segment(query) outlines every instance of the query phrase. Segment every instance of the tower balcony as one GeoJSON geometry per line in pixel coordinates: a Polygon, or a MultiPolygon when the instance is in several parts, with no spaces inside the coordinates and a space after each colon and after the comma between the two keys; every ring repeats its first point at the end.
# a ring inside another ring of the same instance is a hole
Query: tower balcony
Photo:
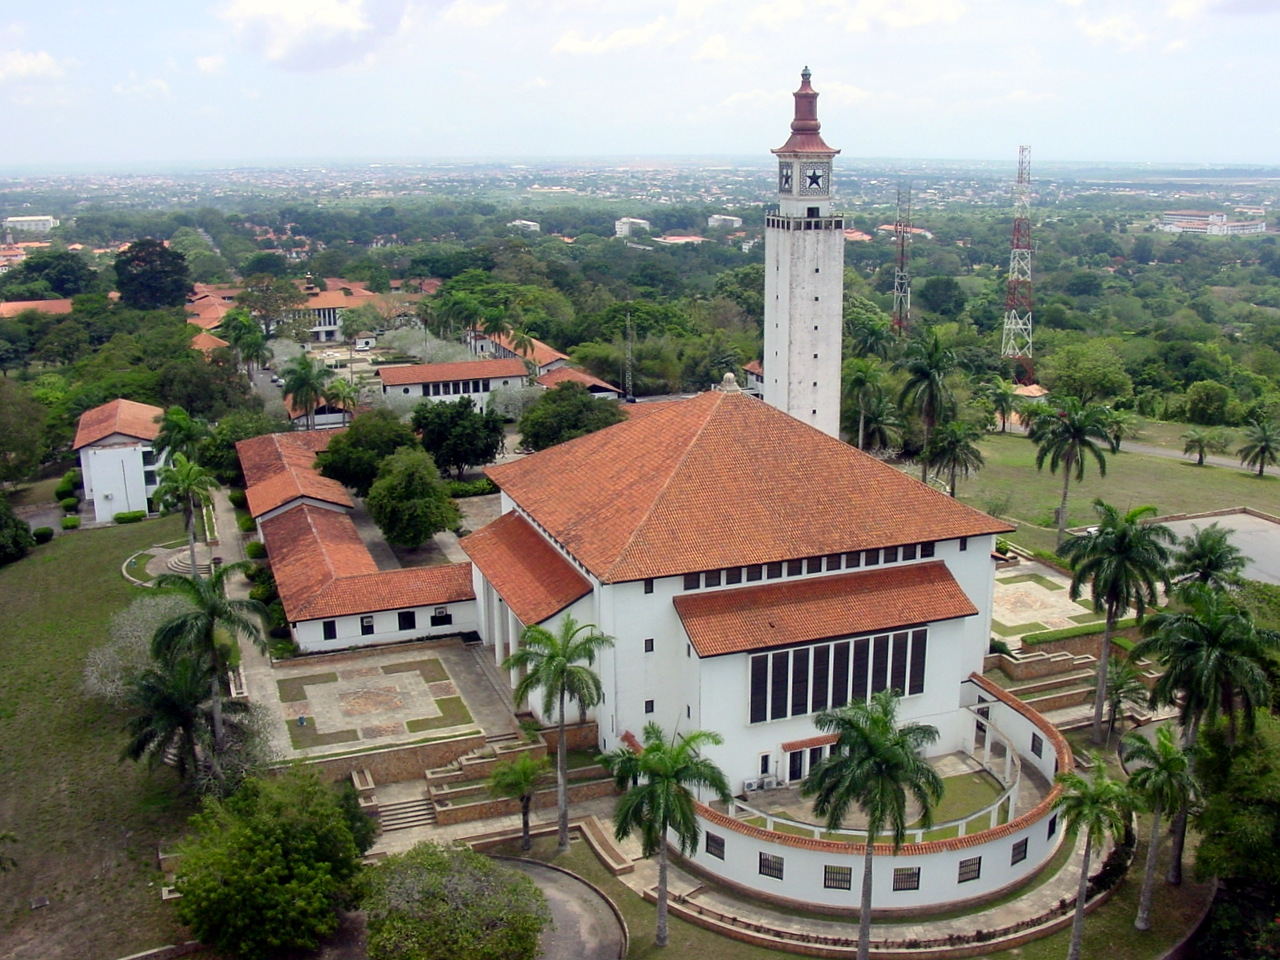
{"type": "Polygon", "coordinates": [[[832,230],[842,232],[845,228],[845,219],[844,215],[821,217],[817,216],[809,217],[795,217],[780,215],[768,215],[765,221],[765,227],[789,231],[832,230]]]}

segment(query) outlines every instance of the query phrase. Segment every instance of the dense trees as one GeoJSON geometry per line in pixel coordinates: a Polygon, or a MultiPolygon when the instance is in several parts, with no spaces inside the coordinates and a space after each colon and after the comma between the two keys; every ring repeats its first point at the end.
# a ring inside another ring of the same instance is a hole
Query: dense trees
{"type": "Polygon", "coordinates": [[[403,423],[389,410],[379,409],[362,414],[354,419],[345,432],[333,437],[326,450],[318,454],[316,462],[321,474],[352,488],[361,497],[368,496],[384,461],[402,447],[418,447],[418,442],[409,426],[403,423]]]}
{"type": "Polygon", "coordinates": [[[1135,926],[1139,930],[1150,929],[1150,908],[1161,837],[1162,814],[1170,810],[1178,810],[1191,798],[1194,785],[1188,756],[1176,745],[1171,727],[1161,726],[1152,741],[1136,731],[1127,736],[1124,743],[1126,764],[1131,770],[1128,786],[1146,806],[1152,818],[1152,823],[1135,926]]]}
{"type": "Polygon", "coordinates": [[[403,446],[381,461],[376,478],[367,493],[366,506],[388,543],[415,549],[437,532],[458,526],[460,514],[448,495],[440,477],[439,470],[429,454],[417,447],[403,446]]]}
{"type": "Polygon", "coordinates": [[[6,497],[0,497],[0,566],[21,559],[36,544],[26,521],[16,516],[6,497]]]}
{"type": "Polygon", "coordinates": [[[616,401],[593,397],[581,383],[565,382],[548,391],[526,411],[520,420],[517,428],[526,447],[536,451],[582,436],[621,421],[625,415],[616,401]]]}
{"type": "Polygon", "coordinates": [[[470,397],[464,396],[453,402],[439,402],[425,401],[414,409],[411,421],[413,429],[418,433],[423,446],[442,470],[455,472],[459,478],[468,467],[490,463],[496,459],[504,443],[503,419],[493,410],[480,411],[476,409],[470,397]]]}
{"type": "Polygon", "coordinates": [[[136,241],[118,255],[115,262],[116,282],[124,305],[138,309],[151,309],[179,306],[184,302],[191,285],[185,257],[180,253],[169,249],[160,240],[145,239],[136,241]]]}

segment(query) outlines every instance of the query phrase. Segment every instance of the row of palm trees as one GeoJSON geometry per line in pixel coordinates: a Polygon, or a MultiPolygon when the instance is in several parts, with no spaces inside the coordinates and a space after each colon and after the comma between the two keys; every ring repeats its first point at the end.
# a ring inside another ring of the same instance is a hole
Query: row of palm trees
{"type": "MultiPolygon", "coordinates": [[[[1236,451],[1242,465],[1257,469],[1258,476],[1264,476],[1266,466],[1274,466],[1280,463],[1280,425],[1267,420],[1256,420],[1246,425],[1243,437],[1243,443],[1236,451]]],[[[1197,456],[1197,466],[1204,466],[1206,454],[1226,453],[1230,446],[1229,436],[1221,430],[1195,427],[1181,435],[1184,442],[1184,454],[1197,456]]]]}

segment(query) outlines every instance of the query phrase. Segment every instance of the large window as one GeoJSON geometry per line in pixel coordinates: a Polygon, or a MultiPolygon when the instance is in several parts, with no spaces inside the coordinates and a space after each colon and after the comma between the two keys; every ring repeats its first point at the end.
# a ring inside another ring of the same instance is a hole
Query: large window
{"type": "Polygon", "coordinates": [[[887,689],[899,690],[904,696],[924,693],[927,652],[927,629],[919,629],[803,646],[750,657],[749,722],[755,723],[808,714],[854,702],[865,702],[871,694],[887,689]]]}
{"type": "Polygon", "coordinates": [[[980,856],[972,858],[961,860],[959,864],[958,875],[958,882],[963,883],[979,879],[981,874],[981,865],[982,859],[980,856]]]}
{"type": "Polygon", "coordinates": [[[892,887],[894,891],[914,891],[920,888],[921,869],[918,867],[894,868],[892,887]]]}
{"type": "Polygon", "coordinates": [[[759,854],[759,874],[779,880],[783,880],[784,868],[784,857],[773,855],[763,852],[759,854]]]}
{"type": "Polygon", "coordinates": [[[409,611],[398,611],[397,616],[398,630],[403,631],[412,630],[416,629],[416,612],[411,610],[409,611]]]}
{"type": "Polygon", "coordinates": [[[1028,845],[1028,841],[1026,837],[1013,844],[1011,852],[1011,865],[1015,865],[1027,859],[1028,845]]]}
{"type": "Polygon", "coordinates": [[[705,849],[707,854],[717,858],[723,860],[725,855],[725,840],[723,836],[711,833],[709,831],[704,834],[705,838],[705,849]]]}
{"type": "Polygon", "coordinates": [[[824,889],[851,890],[852,884],[852,868],[840,866],[826,865],[824,869],[824,889]]]}
{"type": "Polygon", "coordinates": [[[337,628],[335,620],[326,620],[322,622],[322,635],[324,640],[335,640],[337,637],[337,628]]]}

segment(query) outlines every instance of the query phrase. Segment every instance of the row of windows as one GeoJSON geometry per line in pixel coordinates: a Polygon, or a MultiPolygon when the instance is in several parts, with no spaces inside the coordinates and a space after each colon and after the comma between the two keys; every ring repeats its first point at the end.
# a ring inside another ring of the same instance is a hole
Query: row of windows
{"type": "MultiPolygon", "coordinates": [[[[935,542],[923,543],[840,553],[763,564],[684,574],[684,590],[691,590],[782,578],[866,567],[935,557],[935,542]]],[[[645,593],[652,593],[651,581],[645,582],[645,593]]],[[[967,545],[962,539],[962,548],[967,545]]]]}
{"type": "MultiPolygon", "coordinates": [[[[491,388],[489,379],[479,379],[477,380],[469,380],[431,383],[422,385],[422,396],[440,396],[479,393],[488,393],[491,388]]],[[[410,393],[412,388],[406,385],[402,391],[406,395],[410,393]]]]}
{"type": "MultiPolygon", "coordinates": [[[[824,889],[852,890],[852,867],[824,864],[824,889]]],[[[894,869],[892,887],[893,891],[915,891],[920,889],[921,867],[899,867],[894,869]]],[[[760,851],[758,855],[758,874],[783,881],[785,870],[785,857],[760,851]]],[[[962,859],[958,864],[957,883],[970,882],[981,878],[982,856],[962,859]]],[[[721,860],[725,859],[725,840],[723,836],[706,831],[704,849],[708,855],[721,860]]],[[[1025,838],[1013,843],[1011,850],[1011,866],[1026,860],[1028,842],[1025,838]]]]}
{"type": "MultiPolygon", "coordinates": [[[[397,631],[405,631],[417,629],[416,611],[397,611],[397,631]]],[[[444,606],[435,609],[430,619],[431,627],[452,625],[453,617],[444,606]]],[[[336,619],[322,620],[322,634],[324,640],[336,640],[338,636],[336,619]]],[[[360,622],[360,632],[363,637],[375,634],[374,615],[361,615],[360,622]]]]}
{"type": "Polygon", "coordinates": [[[920,629],[800,647],[751,657],[749,702],[750,722],[757,723],[837,708],[851,701],[866,701],[872,693],[892,688],[907,695],[923,694],[927,651],[927,629],[920,629]]]}
{"type": "Polygon", "coordinates": [[[766,217],[766,227],[770,227],[784,230],[843,230],[843,218],[824,218],[818,219],[818,208],[809,208],[809,216],[803,220],[789,217],[766,217]]]}

